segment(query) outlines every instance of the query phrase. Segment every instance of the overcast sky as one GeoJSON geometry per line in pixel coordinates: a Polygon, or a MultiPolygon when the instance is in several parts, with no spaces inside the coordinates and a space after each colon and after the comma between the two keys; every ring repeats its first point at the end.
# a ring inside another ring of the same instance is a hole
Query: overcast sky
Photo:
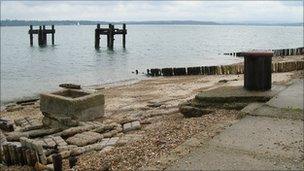
{"type": "Polygon", "coordinates": [[[49,20],[88,20],[111,21],[134,21],[157,20],[195,20],[204,21],[227,22],[270,22],[275,23],[282,22],[286,22],[290,23],[295,22],[303,22],[303,1],[294,1],[290,2],[286,1],[220,1],[162,1],[118,1],[58,1],[54,2],[50,1],[45,2],[39,1],[1,1],[1,19],[49,20]]]}

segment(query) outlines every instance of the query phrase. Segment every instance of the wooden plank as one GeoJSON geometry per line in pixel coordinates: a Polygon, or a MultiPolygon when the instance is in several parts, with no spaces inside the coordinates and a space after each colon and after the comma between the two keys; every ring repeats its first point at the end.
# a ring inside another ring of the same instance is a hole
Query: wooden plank
{"type": "MultiPolygon", "coordinates": [[[[35,29],[37,30],[29,30],[29,32],[27,33],[32,34],[38,34],[39,33],[39,29],[35,29]]],[[[55,33],[55,30],[47,29],[45,29],[45,33],[47,34],[50,34],[55,33]]]]}

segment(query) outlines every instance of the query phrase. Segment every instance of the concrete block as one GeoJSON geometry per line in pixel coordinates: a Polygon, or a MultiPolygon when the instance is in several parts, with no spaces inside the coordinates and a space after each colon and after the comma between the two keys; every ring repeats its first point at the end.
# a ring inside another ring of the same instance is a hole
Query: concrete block
{"type": "Polygon", "coordinates": [[[140,122],[139,121],[135,121],[133,122],[125,123],[123,126],[123,130],[124,132],[128,132],[134,130],[140,129],[141,127],[140,122]]]}
{"type": "Polygon", "coordinates": [[[107,143],[106,146],[113,146],[118,142],[119,138],[120,137],[115,137],[111,138],[107,143]]]}
{"type": "Polygon", "coordinates": [[[96,92],[94,93],[86,91],[80,90],[68,89],[64,89],[66,90],[62,90],[50,93],[45,93],[40,95],[40,109],[45,117],[58,121],[61,118],[67,118],[66,123],[61,124],[68,124],[72,119],[78,121],[87,121],[102,117],[104,114],[104,108],[105,100],[104,95],[100,92],[96,92]]]}
{"type": "Polygon", "coordinates": [[[123,126],[123,130],[126,131],[130,129],[131,129],[131,123],[125,123],[123,126]]]}
{"type": "Polygon", "coordinates": [[[89,132],[85,132],[78,134],[77,134],[71,137],[69,137],[66,141],[68,144],[80,146],[80,147],[85,146],[89,144],[92,144],[102,139],[104,137],[100,134],[95,132],[93,132],[87,131],[89,132]]]}

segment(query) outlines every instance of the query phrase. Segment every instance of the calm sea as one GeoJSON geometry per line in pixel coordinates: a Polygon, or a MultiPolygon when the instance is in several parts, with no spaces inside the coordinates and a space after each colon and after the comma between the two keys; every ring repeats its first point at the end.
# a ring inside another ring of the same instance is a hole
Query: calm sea
{"type": "MultiPolygon", "coordinates": [[[[110,83],[128,80],[139,80],[145,78],[143,74],[136,75],[131,72],[137,69],[141,72],[146,72],[146,68],[163,67],[180,67],[225,64],[238,62],[243,60],[234,57],[219,55],[220,53],[253,49],[261,49],[290,48],[303,46],[302,33],[302,27],[268,26],[216,26],[170,25],[127,25],[128,31],[126,49],[122,49],[121,38],[120,34],[115,37],[114,51],[107,50],[105,37],[101,37],[101,49],[97,52],[94,47],[94,30],[97,26],[55,26],[56,31],[55,36],[55,46],[49,45],[44,48],[37,47],[37,36],[34,37],[34,46],[30,47],[29,42],[28,27],[1,27],[1,104],[24,97],[36,95],[42,92],[58,89],[58,84],[63,83],[74,83],[84,85],[90,85],[110,83]]],[[[48,36],[48,43],[50,44],[52,38],[48,36]]]]}

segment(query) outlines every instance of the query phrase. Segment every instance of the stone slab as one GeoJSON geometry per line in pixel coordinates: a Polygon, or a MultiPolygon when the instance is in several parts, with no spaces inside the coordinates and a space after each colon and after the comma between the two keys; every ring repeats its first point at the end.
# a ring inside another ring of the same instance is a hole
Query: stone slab
{"type": "Polygon", "coordinates": [[[249,104],[240,111],[247,114],[251,113],[260,107],[264,105],[264,103],[251,103],[249,104]]]}
{"type": "Polygon", "coordinates": [[[80,133],[68,138],[66,141],[68,144],[80,146],[85,146],[89,144],[92,144],[98,141],[99,140],[100,140],[104,137],[100,134],[95,132],[91,132],[90,131],[86,132],[80,133]]]}
{"type": "Polygon", "coordinates": [[[285,86],[277,85],[273,85],[272,89],[268,91],[249,91],[243,88],[243,86],[229,86],[216,88],[211,90],[202,92],[197,95],[196,94],[195,100],[200,101],[198,102],[215,103],[233,103],[237,101],[238,102],[263,102],[267,101],[273,97],[285,88],[285,86]]]}
{"type": "Polygon", "coordinates": [[[300,163],[293,163],[288,161],[284,161],[264,158],[259,158],[251,155],[240,153],[225,149],[215,147],[211,146],[206,147],[208,148],[200,148],[197,150],[195,150],[188,155],[181,159],[170,167],[165,170],[298,170],[303,169],[303,165],[300,163]]]}
{"type": "Polygon", "coordinates": [[[301,80],[297,80],[291,85],[283,91],[278,94],[272,99],[268,102],[266,103],[269,105],[274,107],[283,108],[302,109],[303,111],[303,95],[304,97],[303,88],[303,84],[304,80],[302,78],[301,80]]]}
{"type": "Polygon", "coordinates": [[[137,130],[141,128],[141,125],[139,121],[132,121],[134,122],[130,122],[123,124],[123,130],[124,132],[128,132],[133,130],[137,130]]]}
{"type": "Polygon", "coordinates": [[[286,158],[294,160],[300,160],[303,156],[302,152],[304,147],[303,136],[303,122],[300,120],[295,120],[279,119],[264,117],[259,117],[247,116],[239,122],[226,129],[224,132],[210,141],[211,144],[227,148],[242,150],[259,154],[268,154],[273,156],[277,156],[282,158],[286,158]]]}
{"type": "Polygon", "coordinates": [[[253,110],[248,112],[250,115],[255,116],[264,116],[278,118],[292,119],[296,120],[300,120],[300,119],[304,120],[304,117],[303,110],[297,109],[279,108],[278,108],[265,104],[253,110]]]}

